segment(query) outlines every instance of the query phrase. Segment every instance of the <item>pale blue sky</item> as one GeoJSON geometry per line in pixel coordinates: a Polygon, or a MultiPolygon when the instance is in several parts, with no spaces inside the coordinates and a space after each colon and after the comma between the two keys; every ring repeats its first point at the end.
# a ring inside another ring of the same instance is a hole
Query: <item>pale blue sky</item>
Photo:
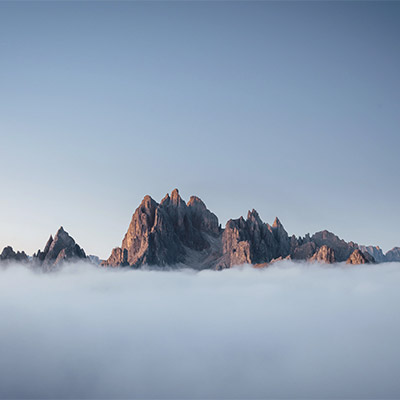
{"type": "Polygon", "coordinates": [[[400,243],[399,183],[400,69],[400,2],[45,2],[0,2],[0,125],[1,145],[0,248],[8,244],[31,253],[44,246],[47,237],[62,225],[89,253],[105,257],[121,242],[133,212],[146,193],[158,200],[177,186],[185,200],[194,193],[202,198],[224,225],[227,219],[245,215],[248,209],[256,208],[267,223],[278,216],[290,234],[301,235],[327,228],[347,240],[382,246],[385,251],[400,243]]]}

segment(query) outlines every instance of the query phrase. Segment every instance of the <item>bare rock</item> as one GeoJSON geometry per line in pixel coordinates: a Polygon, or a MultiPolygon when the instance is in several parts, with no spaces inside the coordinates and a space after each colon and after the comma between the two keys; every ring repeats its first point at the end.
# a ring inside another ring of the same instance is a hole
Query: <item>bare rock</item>
{"type": "Polygon", "coordinates": [[[290,239],[279,220],[277,219],[272,227],[261,220],[257,212],[254,209],[249,211],[246,220],[242,217],[238,219],[228,221],[222,236],[223,252],[223,259],[222,263],[227,267],[243,264],[260,264],[267,263],[276,258],[288,256],[290,251],[290,239]]]}
{"type": "Polygon", "coordinates": [[[292,259],[295,260],[305,260],[309,259],[313,256],[317,249],[316,243],[312,242],[306,242],[293,249],[292,255],[292,259]]]}
{"type": "Polygon", "coordinates": [[[364,246],[360,245],[359,248],[363,253],[367,253],[371,255],[374,259],[375,261],[380,263],[386,261],[386,257],[383,252],[381,248],[378,246],[364,246]]]}
{"type": "Polygon", "coordinates": [[[334,250],[325,245],[322,246],[322,247],[318,249],[310,259],[311,262],[327,263],[331,264],[336,262],[334,250]]]}
{"type": "MultiPolygon", "coordinates": [[[[207,209],[204,203],[197,197],[192,196],[188,204],[181,198],[179,192],[176,188],[171,195],[167,194],[159,204],[149,196],[145,197],[140,205],[135,211],[128,229],[120,248],[115,248],[108,260],[101,264],[115,266],[128,265],[137,267],[144,264],[160,266],[173,265],[195,261],[199,265],[209,257],[210,253],[215,252],[218,245],[217,241],[221,233],[217,217],[207,209]]],[[[214,257],[221,257],[219,253],[214,257]]]]}
{"type": "Polygon", "coordinates": [[[61,226],[54,237],[51,236],[47,242],[43,251],[39,250],[37,254],[34,255],[33,259],[35,263],[40,265],[46,270],[50,270],[63,262],[81,260],[86,260],[86,255],[84,251],[66,231],[61,226]]]}
{"type": "Polygon", "coordinates": [[[372,257],[367,253],[363,253],[361,250],[357,249],[352,252],[352,253],[346,261],[346,264],[364,264],[374,262],[372,257]]]}
{"type": "Polygon", "coordinates": [[[24,251],[20,252],[20,251],[15,252],[11,246],[6,246],[8,247],[5,247],[0,255],[0,261],[1,263],[12,262],[26,263],[29,261],[28,257],[24,251]]]}
{"type": "Polygon", "coordinates": [[[400,247],[394,247],[394,248],[387,252],[385,256],[387,262],[400,262],[400,247]]]}
{"type": "Polygon", "coordinates": [[[290,254],[291,250],[291,240],[288,235],[286,231],[278,218],[277,216],[272,226],[272,232],[276,240],[279,244],[279,252],[280,256],[284,258],[288,256],[290,254]]]}
{"type": "Polygon", "coordinates": [[[355,250],[358,248],[358,245],[352,242],[347,242],[341,239],[337,236],[330,232],[326,230],[316,233],[311,237],[311,241],[315,243],[317,247],[321,247],[325,245],[332,249],[334,252],[337,263],[338,262],[346,261],[353,252],[355,250]]]}

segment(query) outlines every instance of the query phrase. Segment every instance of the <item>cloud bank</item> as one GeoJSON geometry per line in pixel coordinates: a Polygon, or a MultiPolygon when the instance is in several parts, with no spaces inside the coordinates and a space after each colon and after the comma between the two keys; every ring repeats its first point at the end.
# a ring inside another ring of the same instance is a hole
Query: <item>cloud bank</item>
{"type": "Polygon", "coordinates": [[[230,269],[220,272],[187,270],[172,272],[99,269],[83,264],[75,264],[53,274],[38,274],[16,264],[0,271],[0,398],[168,398],[398,398],[400,394],[398,374],[400,367],[400,264],[352,267],[336,266],[321,267],[284,262],[261,271],[248,267],[230,269]]]}

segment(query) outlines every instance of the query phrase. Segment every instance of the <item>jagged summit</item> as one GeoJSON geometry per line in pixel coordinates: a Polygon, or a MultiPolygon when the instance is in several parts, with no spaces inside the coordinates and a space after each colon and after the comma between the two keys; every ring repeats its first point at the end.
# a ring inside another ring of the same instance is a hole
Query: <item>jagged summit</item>
{"type": "Polygon", "coordinates": [[[186,205],[186,204],[181,197],[179,193],[178,189],[174,189],[171,193],[171,195],[170,199],[171,205],[178,206],[182,205],[186,205]]]}
{"type": "MultiPolygon", "coordinates": [[[[246,220],[243,216],[228,221],[224,230],[220,227],[217,216],[210,211],[198,196],[191,196],[187,204],[180,195],[178,189],[175,189],[158,203],[149,196],[145,196],[140,205],[133,214],[131,222],[120,247],[115,248],[103,265],[118,266],[128,265],[138,267],[144,264],[161,266],[184,265],[196,268],[226,268],[245,263],[261,265],[277,260],[291,258],[295,260],[307,260],[328,263],[347,261],[359,246],[355,243],[344,241],[334,234],[326,230],[318,232],[311,236],[308,234],[302,237],[289,236],[278,217],[276,217],[272,225],[263,222],[258,212],[254,209],[248,211],[246,220]]],[[[351,261],[362,261],[357,252],[351,261]]],[[[360,250],[362,257],[368,260],[374,260],[368,256],[360,250]]]]}
{"type": "Polygon", "coordinates": [[[164,266],[190,262],[194,259],[201,265],[207,265],[209,253],[213,252],[216,245],[215,240],[220,231],[217,217],[206,208],[204,203],[197,197],[192,196],[188,204],[181,198],[178,189],[174,189],[171,195],[167,194],[159,204],[150,197],[146,196],[139,207],[135,210],[127,232],[122,242],[121,247],[113,249],[112,254],[103,264],[113,266],[124,265],[139,266],[144,264],[164,266]]]}
{"type": "Polygon", "coordinates": [[[86,259],[86,255],[84,251],[66,231],[61,225],[54,237],[51,234],[46,244],[43,251],[38,250],[38,252],[33,257],[34,262],[40,265],[45,269],[49,270],[60,264],[62,262],[80,259],[86,259]]]}
{"type": "MultiPolygon", "coordinates": [[[[319,231],[312,235],[307,234],[303,237],[290,236],[277,216],[272,225],[263,222],[258,212],[254,209],[248,211],[247,218],[230,219],[223,230],[216,215],[210,211],[199,197],[192,195],[187,203],[180,195],[178,188],[169,193],[159,203],[146,194],[133,214],[127,231],[120,246],[113,249],[108,259],[101,263],[106,266],[126,266],[139,267],[143,265],[151,265],[161,267],[191,267],[197,269],[209,268],[218,269],[229,268],[236,265],[249,264],[264,266],[277,261],[287,259],[325,263],[346,262],[350,264],[393,261],[400,261],[400,247],[396,247],[384,254],[378,246],[362,246],[352,242],[347,242],[328,230],[319,231]]],[[[61,226],[54,237],[50,236],[43,250],[33,256],[32,264],[41,267],[45,270],[51,270],[62,262],[87,259],[85,252],[61,226]]],[[[8,245],[0,255],[0,263],[11,260],[22,261],[29,261],[29,257],[23,252],[16,252],[8,245]]]]}
{"type": "Polygon", "coordinates": [[[282,227],[282,225],[278,217],[276,217],[274,221],[272,226],[273,228],[277,228],[282,227]]]}
{"type": "Polygon", "coordinates": [[[24,251],[20,252],[20,251],[15,252],[11,246],[6,246],[0,255],[0,262],[4,263],[9,262],[24,262],[24,263],[29,261],[28,257],[24,251]]]}
{"type": "Polygon", "coordinates": [[[290,242],[288,235],[282,226],[278,233],[270,225],[263,223],[257,211],[253,209],[249,211],[246,220],[242,217],[235,220],[229,220],[222,235],[223,257],[219,262],[218,267],[230,267],[234,265],[247,263],[254,264],[261,264],[280,257],[286,258],[289,254],[290,242]]]}

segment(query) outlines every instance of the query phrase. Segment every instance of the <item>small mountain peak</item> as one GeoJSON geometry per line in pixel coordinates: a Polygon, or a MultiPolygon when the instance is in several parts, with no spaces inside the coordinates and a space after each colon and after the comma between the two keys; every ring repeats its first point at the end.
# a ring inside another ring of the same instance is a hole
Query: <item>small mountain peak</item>
{"type": "Polygon", "coordinates": [[[272,226],[274,228],[282,227],[282,225],[278,217],[276,217],[272,226]]]}
{"type": "Polygon", "coordinates": [[[178,206],[182,204],[180,203],[184,203],[184,202],[179,194],[179,190],[176,188],[172,191],[170,199],[172,205],[178,206]]]}
{"type": "Polygon", "coordinates": [[[146,195],[143,199],[140,205],[140,207],[149,208],[151,208],[152,205],[156,203],[153,198],[149,195],[146,195]]]}
{"type": "MultiPolygon", "coordinates": [[[[69,236],[67,232],[64,230],[63,226],[60,226],[60,227],[56,233],[56,235],[55,235],[53,240],[52,241],[59,239],[61,237],[67,237],[69,236]]],[[[50,242],[50,239],[49,240],[50,242]]]]}
{"type": "Polygon", "coordinates": [[[170,202],[170,195],[167,193],[163,199],[161,200],[160,204],[163,205],[168,205],[170,202]]]}
{"type": "Polygon", "coordinates": [[[252,211],[249,210],[247,216],[247,220],[260,220],[260,218],[258,212],[254,209],[250,210],[252,211]]]}
{"type": "Polygon", "coordinates": [[[188,203],[186,204],[190,207],[197,207],[199,208],[206,209],[206,207],[204,203],[199,197],[195,196],[191,196],[188,203]]]}
{"type": "Polygon", "coordinates": [[[346,264],[364,264],[374,262],[374,259],[370,256],[368,256],[364,253],[358,249],[357,249],[353,251],[349,257],[346,262],[346,264]]]}

